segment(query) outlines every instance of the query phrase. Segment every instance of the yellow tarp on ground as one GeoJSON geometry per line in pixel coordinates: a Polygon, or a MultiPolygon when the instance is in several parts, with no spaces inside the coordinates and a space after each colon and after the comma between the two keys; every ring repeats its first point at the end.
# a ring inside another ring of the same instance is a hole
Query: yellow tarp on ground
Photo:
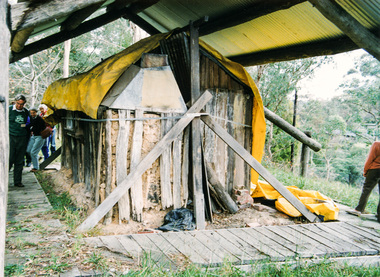
{"type": "MultiPolygon", "coordinates": [[[[87,72],[65,79],[58,80],[50,85],[45,92],[42,101],[45,104],[53,111],[62,109],[73,111],[80,111],[93,118],[97,118],[97,113],[99,106],[107,92],[129,66],[139,60],[143,53],[147,53],[159,46],[159,41],[170,37],[171,33],[153,35],[134,44],[123,51],[107,59],[87,72]]],[[[260,163],[263,153],[265,138],[265,132],[266,126],[262,99],[254,82],[243,66],[227,59],[214,49],[200,40],[200,45],[208,52],[212,55],[229,71],[252,89],[254,96],[252,123],[252,131],[253,135],[252,144],[252,154],[260,163]]],[[[252,183],[256,184],[259,175],[253,169],[251,179],[252,183]]],[[[54,119],[54,115],[46,120],[50,120],[53,125],[57,123],[54,119]]]]}
{"type": "MultiPolygon", "coordinates": [[[[286,188],[294,195],[312,212],[322,217],[324,221],[337,220],[338,218],[339,209],[333,201],[332,199],[324,195],[317,191],[306,190],[302,190],[294,186],[287,186],[286,188]]],[[[263,197],[269,200],[276,200],[275,205],[278,210],[290,216],[294,217],[298,217],[303,215],[296,209],[283,197],[268,183],[264,181],[259,180],[255,189],[251,193],[252,198],[258,198],[263,197]]]]}

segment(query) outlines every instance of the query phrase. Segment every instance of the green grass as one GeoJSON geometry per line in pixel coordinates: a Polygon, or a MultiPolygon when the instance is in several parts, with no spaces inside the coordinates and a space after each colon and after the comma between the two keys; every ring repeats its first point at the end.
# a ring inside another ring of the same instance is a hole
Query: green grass
{"type": "MultiPolygon", "coordinates": [[[[327,196],[340,203],[348,206],[354,209],[357,205],[361,194],[362,188],[339,182],[333,181],[326,181],[325,179],[315,178],[304,178],[296,175],[291,172],[282,169],[272,168],[267,169],[280,181],[287,186],[296,186],[304,190],[315,190],[327,196]]],[[[377,192],[377,188],[376,186],[370,197],[368,203],[366,207],[366,211],[373,214],[377,214],[377,207],[379,199],[379,196],[377,192]]]]}

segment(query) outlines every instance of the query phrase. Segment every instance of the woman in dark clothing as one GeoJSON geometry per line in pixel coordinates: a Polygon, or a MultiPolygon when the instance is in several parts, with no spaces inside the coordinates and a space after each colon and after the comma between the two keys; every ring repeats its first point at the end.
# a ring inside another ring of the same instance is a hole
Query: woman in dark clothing
{"type": "Polygon", "coordinates": [[[27,151],[30,155],[32,159],[33,168],[31,171],[35,172],[35,171],[39,170],[38,154],[40,151],[44,143],[44,139],[41,137],[41,133],[46,127],[44,120],[37,114],[37,109],[35,108],[31,108],[30,111],[30,125],[29,125],[31,136],[28,144],[27,151]]]}

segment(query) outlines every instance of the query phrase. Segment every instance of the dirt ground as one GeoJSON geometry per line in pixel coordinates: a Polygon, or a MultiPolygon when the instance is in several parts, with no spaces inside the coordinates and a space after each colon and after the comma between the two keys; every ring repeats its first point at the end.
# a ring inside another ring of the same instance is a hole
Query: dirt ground
{"type": "MultiPolygon", "coordinates": [[[[207,222],[206,229],[238,228],[247,227],[255,227],[273,225],[287,225],[296,224],[295,220],[269,206],[258,203],[254,203],[253,205],[239,210],[236,214],[225,213],[213,214],[213,222],[207,222]]],[[[132,234],[143,232],[151,232],[155,230],[164,223],[164,216],[171,210],[148,210],[143,212],[143,222],[136,222],[132,220],[130,222],[121,224],[114,218],[112,223],[108,225],[99,224],[100,235],[109,235],[132,234]]],[[[52,171],[48,173],[50,176],[55,189],[58,193],[68,192],[71,196],[76,206],[83,208],[90,214],[94,210],[95,206],[90,193],[84,194],[85,188],[85,184],[81,183],[73,184],[70,170],[62,169],[59,171],[52,171]]]]}

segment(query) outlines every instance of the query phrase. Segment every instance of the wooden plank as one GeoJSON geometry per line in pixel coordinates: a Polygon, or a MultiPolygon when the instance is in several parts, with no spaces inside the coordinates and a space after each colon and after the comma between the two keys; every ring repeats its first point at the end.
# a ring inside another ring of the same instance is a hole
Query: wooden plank
{"type": "Polygon", "coordinates": [[[100,236],[99,238],[103,245],[111,251],[115,253],[121,254],[125,255],[130,256],[129,254],[117,238],[116,236],[100,236]]]}
{"type": "Polygon", "coordinates": [[[380,238],[380,233],[376,230],[370,228],[359,226],[356,224],[352,224],[348,222],[344,222],[344,224],[349,226],[354,227],[351,229],[356,231],[354,232],[362,232],[363,234],[367,234],[367,238],[369,233],[374,240],[376,237],[378,241],[380,238]]]}
{"type": "MultiPolygon", "coordinates": [[[[134,127],[132,143],[131,156],[131,160],[130,171],[132,171],[136,168],[139,163],[141,159],[142,144],[143,134],[143,120],[138,120],[134,122],[134,127]]],[[[131,187],[132,213],[132,216],[135,221],[140,222],[142,221],[143,213],[143,202],[142,181],[142,177],[136,179],[134,183],[131,187]]],[[[142,109],[135,109],[135,118],[142,118],[144,113],[142,109]]]]}
{"type": "Polygon", "coordinates": [[[171,269],[176,271],[177,265],[182,265],[180,264],[186,260],[186,257],[173,246],[171,242],[167,240],[160,234],[150,234],[152,235],[147,235],[147,239],[149,239],[151,243],[155,244],[160,250],[163,253],[171,260],[173,261],[171,269]]]}
{"type": "Polygon", "coordinates": [[[91,179],[90,181],[91,175],[91,167],[92,157],[91,152],[92,154],[90,140],[91,142],[90,135],[90,124],[92,123],[86,123],[88,124],[83,124],[84,137],[83,150],[83,158],[84,162],[83,166],[84,176],[84,181],[87,193],[91,191],[91,179]]]}
{"type": "MultiPolygon", "coordinates": [[[[126,118],[130,118],[130,111],[119,110],[119,129],[117,142],[116,149],[116,181],[118,186],[127,176],[127,158],[129,139],[129,135],[130,121],[125,121],[126,118]]],[[[118,202],[119,216],[119,224],[121,224],[124,220],[128,222],[130,219],[130,196],[128,190],[121,198],[118,202]]]]}
{"type": "Polygon", "coordinates": [[[285,257],[292,257],[296,256],[296,254],[293,250],[289,249],[284,245],[282,245],[271,237],[267,237],[266,235],[261,235],[260,232],[256,231],[256,228],[242,228],[241,230],[245,232],[251,236],[251,239],[257,239],[261,242],[260,243],[264,244],[273,249],[285,257]]]}
{"type": "Polygon", "coordinates": [[[101,175],[102,155],[103,135],[103,123],[99,122],[97,127],[98,127],[97,131],[98,131],[97,151],[96,156],[97,154],[96,165],[96,177],[94,189],[95,201],[95,207],[99,206],[99,192],[101,179],[101,175]]]}
{"type": "Polygon", "coordinates": [[[187,206],[189,194],[189,187],[188,189],[189,183],[189,153],[190,133],[190,127],[186,127],[183,133],[183,141],[182,162],[181,179],[182,185],[181,183],[182,191],[182,204],[185,208],[187,206]]]}
{"type": "Polygon", "coordinates": [[[336,237],[340,237],[342,240],[346,241],[350,244],[355,246],[363,250],[363,254],[361,255],[375,255],[379,253],[378,247],[369,246],[368,243],[367,244],[365,240],[358,240],[358,238],[344,230],[344,229],[340,228],[339,224],[334,225],[328,224],[320,224],[318,227],[323,230],[323,231],[332,235],[336,237]]]}
{"type": "Polygon", "coordinates": [[[295,245],[301,251],[306,252],[310,252],[314,256],[324,256],[332,251],[331,249],[323,245],[321,245],[312,239],[297,231],[298,230],[291,229],[287,226],[267,226],[266,228],[272,232],[288,240],[295,245]]]}
{"type": "MultiPolygon", "coordinates": [[[[173,199],[171,185],[171,147],[168,147],[162,154],[160,158],[160,171],[161,193],[161,201],[162,209],[165,210],[173,205],[173,199]]],[[[164,137],[171,128],[171,123],[169,119],[162,119],[161,122],[161,136],[164,137]]],[[[171,115],[163,113],[160,115],[163,117],[171,115]]]]}
{"type": "Polygon", "coordinates": [[[208,259],[206,259],[197,252],[192,248],[192,241],[193,240],[188,237],[180,236],[180,232],[171,232],[167,233],[163,233],[159,235],[169,242],[182,254],[189,259],[192,263],[197,264],[203,265],[204,264],[208,264],[208,259]]]}
{"type": "Polygon", "coordinates": [[[236,237],[234,239],[232,233],[226,232],[231,235],[222,236],[218,230],[211,231],[205,232],[205,235],[212,237],[216,244],[218,244],[228,251],[230,253],[235,256],[240,260],[239,264],[250,264],[258,259],[263,259],[267,258],[266,256],[259,254],[259,252],[251,247],[247,244],[243,242],[239,244],[239,243],[236,237]]]}
{"type": "Polygon", "coordinates": [[[116,238],[124,248],[130,257],[137,259],[140,261],[143,255],[143,250],[137,242],[129,235],[118,235],[120,236],[115,236],[116,238]]]}
{"type": "Polygon", "coordinates": [[[219,244],[218,241],[214,240],[212,235],[207,235],[205,231],[199,232],[200,231],[196,231],[194,232],[189,232],[189,234],[199,241],[205,246],[218,256],[224,261],[230,262],[235,264],[236,263],[240,263],[241,261],[238,257],[227,250],[222,246],[224,240],[219,240],[219,244]]]}
{"type": "MultiPolygon", "coordinates": [[[[226,229],[225,233],[227,231],[229,232],[235,236],[239,238],[247,244],[253,247],[259,251],[259,253],[266,255],[270,260],[275,261],[282,261],[288,258],[275,249],[264,243],[257,237],[253,237],[242,229],[238,228],[240,229],[226,229]]],[[[219,233],[221,233],[224,237],[224,234],[219,231],[219,233]]]]}
{"type": "Polygon", "coordinates": [[[157,267],[170,268],[174,268],[176,267],[174,262],[166,256],[164,252],[162,252],[160,248],[158,248],[156,244],[152,243],[149,239],[147,235],[143,234],[137,234],[135,235],[131,235],[131,236],[140,246],[147,255],[146,257],[154,261],[155,262],[157,267]]]}
{"type": "MultiPolygon", "coordinates": [[[[236,153],[229,146],[227,149],[226,164],[227,164],[226,177],[226,190],[228,194],[232,195],[233,187],[241,185],[241,184],[234,183],[234,179],[235,173],[238,168],[236,166],[236,153]]],[[[236,137],[234,125],[230,121],[234,120],[234,114],[239,112],[234,110],[234,104],[237,93],[232,93],[224,92],[227,97],[226,106],[226,115],[225,119],[230,120],[225,122],[226,131],[233,137],[237,140],[236,137]]],[[[241,107],[237,108],[241,110],[241,107]]]]}
{"type": "Polygon", "coordinates": [[[380,51],[379,47],[380,43],[380,38],[378,37],[365,27],[358,21],[340,5],[334,1],[324,0],[309,0],[318,11],[341,30],[354,42],[361,48],[365,49],[369,53],[375,57],[376,59],[380,60],[380,51]]]}
{"type": "Polygon", "coordinates": [[[206,103],[211,99],[212,96],[207,90],[196,102],[175,125],[155,146],[142,160],[138,165],[133,172],[131,172],[123,182],[117,187],[114,190],[108,198],[98,207],[94,211],[77,229],[81,233],[94,227],[100,220],[113,206],[130,187],[151,165],[161,154],[178,136],[191,121],[195,117],[194,113],[199,112],[206,103]]]}
{"type": "Polygon", "coordinates": [[[254,169],[261,176],[270,184],[303,215],[311,222],[320,222],[319,218],[308,210],[300,200],[299,200],[288,190],[271,174],[242,146],[230,135],[221,127],[209,116],[202,116],[201,118],[204,123],[209,127],[230,147],[254,169]]]}
{"type": "Polygon", "coordinates": [[[40,170],[44,170],[50,163],[52,163],[60,154],[61,156],[62,150],[60,146],[53,154],[48,157],[45,161],[41,163],[39,167],[40,167],[40,170]]]}
{"type": "Polygon", "coordinates": [[[182,178],[181,169],[182,165],[181,161],[182,153],[182,133],[173,143],[173,154],[172,158],[173,176],[173,208],[175,209],[180,208],[182,207],[181,194],[181,176],[182,178]]]}
{"type": "MultiPolygon", "coordinates": [[[[327,246],[333,250],[334,251],[329,254],[332,256],[338,257],[339,256],[346,256],[351,253],[350,249],[347,249],[347,248],[332,240],[330,239],[332,238],[327,238],[321,234],[318,234],[312,231],[307,229],[304,224],[296,227],[297,228],[301,228],[300,232],[308,236],[319,243],[324,245],[327,246]]],[[[295,226],[288,226],[291,228],[295,228],[295,226]]]]}
{"type": "MultiPolygon", "coordinates": [[[[201,230],[205,229],[205,203],[203,191],[202,163],[203,161],[201,151],[202,139],[200,129],[201,131],[200,119],[195,117],[191,125],[191,142],[192,164],[193,192],[193,198],[194,212],[196,221],[197,229],[201,230]]],[[[191,102],[193,105],[200,95],[200,79],[199,75],[200,69],[199,46],[199,35],[198,26],[195,26],[191,20],[190,25],[190,68],[191,72],[190,76],[191,96],[191,102]]]]}
{"type": "MultiPolygon", "coordinates": [[[[112,119],[112,111],[113,110],[109,109],[106,112],[106,118],[107,120],[105,124],[105,142],[106,164],[106,180],[105,193],[106,199],[111,193],[112,187],[112,135],[111,131],[112,127],[112,122],[109,120],[112,119]]],[[[103,224],[107,225],[111,223],[112,221],[112,209],[110,209],[105,216],[103,224]]]]}
{"type": "Polygon", "coordinates": [[[271,239],[277,243],[278,243],[285,247],[291,251],[297,256],[304,258],[310,258],[314,256],[314,254],[307,250],[303,245],[299,245],[295,244],[291,241],[273,232],[269,229],[265,227],[258,227],[253,229],[255,230],[255,231],[261,234],[261,235],[271,239]]]}

